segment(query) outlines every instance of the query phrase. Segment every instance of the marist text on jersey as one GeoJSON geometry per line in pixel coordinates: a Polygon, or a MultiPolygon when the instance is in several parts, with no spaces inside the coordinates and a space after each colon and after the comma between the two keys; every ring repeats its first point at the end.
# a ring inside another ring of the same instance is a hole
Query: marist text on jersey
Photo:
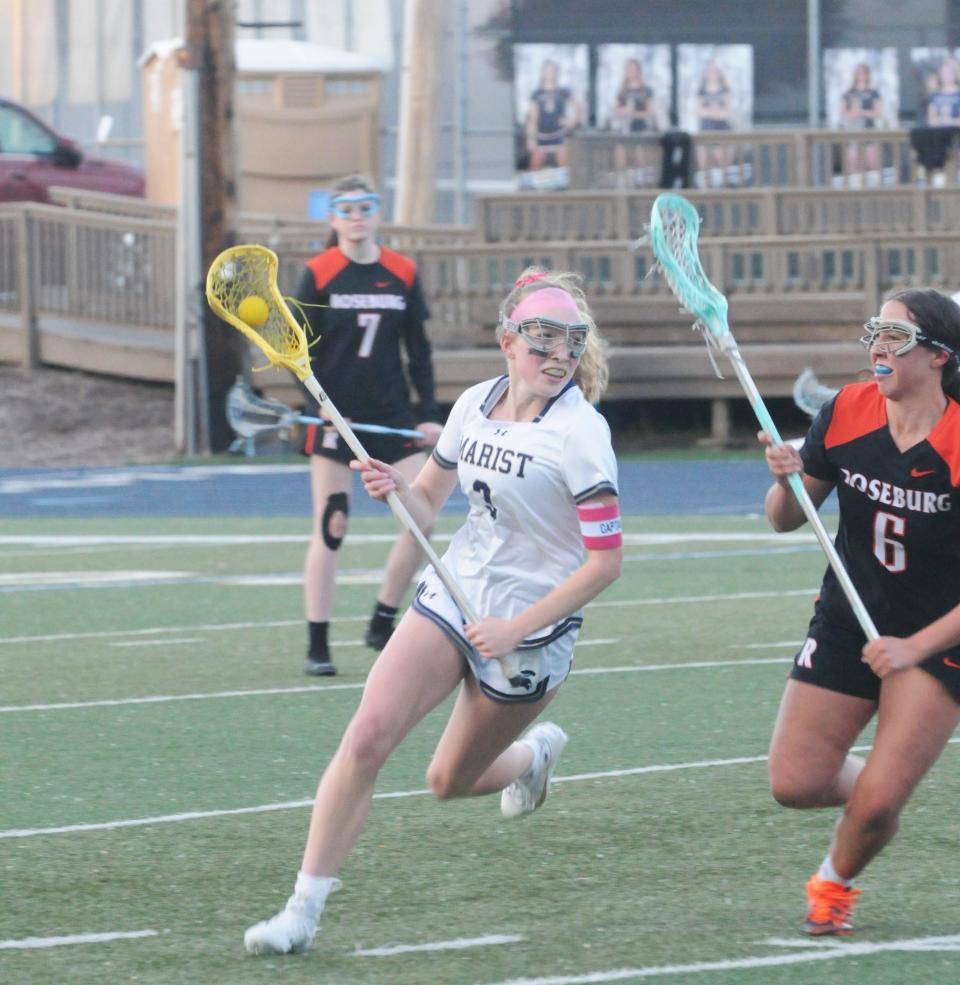
{"type": "Polygon", "coordinates": [[[504,474],[511,474],[516,464],[516,476],[523,479],[526,463],[533,460],[533,455],[466,437],[461,443],[458,457],[460,461],[504,474]]]}

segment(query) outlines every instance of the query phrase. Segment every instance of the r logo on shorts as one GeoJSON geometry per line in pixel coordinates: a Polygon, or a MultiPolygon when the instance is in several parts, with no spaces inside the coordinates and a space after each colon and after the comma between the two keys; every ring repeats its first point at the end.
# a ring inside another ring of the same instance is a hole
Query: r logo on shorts
{"type": "Polygon", "coordinates": [[[813,670],[813,664],[812,657],[818,646],[817,641],[809,636],[805,641],[802,648],[795,659],[796,666],[813,670]]]}

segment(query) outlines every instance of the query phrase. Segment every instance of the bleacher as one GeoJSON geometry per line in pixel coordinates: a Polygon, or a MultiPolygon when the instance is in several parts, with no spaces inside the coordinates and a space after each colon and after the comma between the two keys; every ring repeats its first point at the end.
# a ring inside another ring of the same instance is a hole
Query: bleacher
{"type": "MultiPolygon", "coordinates": [[[[856,341],[859,325],[876,310],[884,293],[900,286],[928,284],[952,293],[960,283],[960,193],[953,159],[936,187],[914,164],[907,132],[759,131],[710,135],[710,142],[724,141],[730,166],[720,174],[691,172],[696,186],[684,191],[702,214],[701,255],[708,276],[729,298],[731,325],[763,395],[788,397],[797,374],[808,366],[829,386],[851,379],[865,362],[856,341]],[[878,172],[855,172],[857,144],[877,143],[878,172]]],[[[612,343],[610,399],[706,399],[714,402],[714,436],[723,440],[729,400],[742,398],[731,372],[717,378],[698,335],[694,335],[642,241],[662,162],[630,155],[631,169],[617,173],[613,143],[629,138],[587,134],[571,138],[571,191],[485,195],[476,201],[473,227],[383,228],[383,242],[416,257],[433,314],[430,324],[441,400],[452,401],[466,385],[502,366],[493,333],[498,303],[522,268],[531,262],[580,271],[603,330],[612,343]]],[[[175,375],[175,215],[170,207],[64,191],[58,206],[0,205],[0,361],[71,366],[98,372],[172,381],[175,375]]],[[[281,256],[280,288],[292,292],[304,261],[323,246],[327,231],[323,224],[246,214],[240,221],[241,239],[266,243],[281,256]]],[[[256,380],[269,394],[294,402],[298,392],[282,374],[269,370],[256,380]]]]}

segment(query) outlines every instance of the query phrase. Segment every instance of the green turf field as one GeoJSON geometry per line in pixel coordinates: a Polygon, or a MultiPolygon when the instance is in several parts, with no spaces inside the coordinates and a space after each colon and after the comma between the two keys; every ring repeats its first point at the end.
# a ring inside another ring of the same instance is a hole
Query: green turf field
{"type": "Polygon", "coordinates": [[[774,537],[761,519],[720,517],[628,518],[625,575],[587,611],[574,672],[549,712],[572,736],[549,800],[534,816],[508,824],[493,798],[440,804],[425,794],[424,770],[448,709],[430,716],[383,769],[369,825],[342,873],[344,889],[332,898],[313,952],[267,960],[244,955],[243,930],[282,905],[293,885],[317,777],[355,706],[373,655],[359,643],[393,528],[392,520],[357,519],[342,554],[333,651],[341,676],[322,682],[301,675],[304,644],[300,587],[305,522],[258,520],[0,521],[0,982],[16,985],[111,983],[330,983],[334,985],[567,985],[658,980],[709,985],[828,982],[893,985],[958,981],[960,943],[954,911],[960,900],[955,809],[960,790],[953,744],[908,807],[900,836],[864,875],[857,937],[838,943],[812,943],[800,934],[803,883],[823,856],[835,813],[783,811],[768,796],[763,759],[789,660],[801,638],[824,564],[811,533],[774,537]]]}

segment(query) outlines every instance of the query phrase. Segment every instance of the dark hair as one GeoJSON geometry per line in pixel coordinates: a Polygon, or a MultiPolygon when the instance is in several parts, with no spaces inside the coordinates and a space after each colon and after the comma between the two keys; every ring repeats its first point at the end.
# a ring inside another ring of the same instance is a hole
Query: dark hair
{"type": "Polygon", "coordinates": [[[949,296],[931,288],[909,288],[896,291],[887,296],[885,301],[898,301],[906,307],[913,320],[926,335],[950,347],[954,354],[943,367],[941,384],[945,395],[960,402],[960,305],[949,296]]]}
{"type": "MultiPolygon", "coordinates": [[[[358,191],[375,194],[376,190],[371,181],[360,175],[354,174],[340,179],[333,187],[331,195],[331,200],[340,194],[358,191]]],[[[327,248],[338,245],[338,233],[332,228],[326,244],[327,248]]]]}

